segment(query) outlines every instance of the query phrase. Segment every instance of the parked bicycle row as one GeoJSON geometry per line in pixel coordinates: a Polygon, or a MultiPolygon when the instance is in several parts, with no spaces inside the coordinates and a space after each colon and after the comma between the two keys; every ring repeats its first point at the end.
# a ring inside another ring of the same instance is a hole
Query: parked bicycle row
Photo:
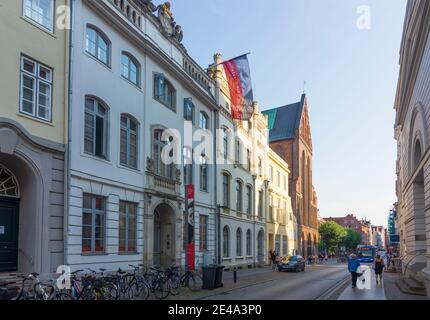
{"type": "Polygon", "coordinates": [[[173,265],[163,270],[159,267],[155,266],[149,268],[142,264],[137,266],[133,265],[129,265],[132,271],[124,271],[120,269],[115,272],[109,272],[105,269],[101,268],[97,271],[88,268],[84,270],[77,270],[73,272],[66,278],[60,277],[60,280],[52,278],[46,281],[41,280],[41,275],[36,272],[22,278],[21,288],[14,293],[13,288],[19,283],[15,282],[0,283],[0,299],[23,300],[140,300],[146,300],[151,296],[157,299],[165,299],[170,295],[178,295],[181,289],[186,287],[192,291],[196,291],[202,289],[202,278],[199,274],[192,271],[187,271],[183,272],[179,266],[173,265]]]}

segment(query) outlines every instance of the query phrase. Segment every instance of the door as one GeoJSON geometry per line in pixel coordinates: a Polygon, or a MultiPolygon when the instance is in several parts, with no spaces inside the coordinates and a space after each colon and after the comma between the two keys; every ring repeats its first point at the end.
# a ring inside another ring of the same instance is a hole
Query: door
{"type": "Polygon", "coordinates": [[[173,263],[172,254],[172,224],[168,223],[163,223],[161,227],[161,259],[161,265],[164,267],[168,267],[173,263]]]}
{"type": "Polygon", "coordinates": [[[0,197],[0,272],[8,272],[17,271],[18,267],[18,236],[19,200],[0,197]]]}

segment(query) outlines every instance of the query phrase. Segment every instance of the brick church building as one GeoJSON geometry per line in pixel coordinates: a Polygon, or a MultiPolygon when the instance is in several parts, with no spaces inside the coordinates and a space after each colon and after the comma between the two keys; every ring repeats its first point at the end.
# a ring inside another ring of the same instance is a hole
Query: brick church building
{"type": "Polygon", "coordinates": [[[313,150],[308,108],[306,95],[304,93],[299,102],[274,109],[263,111],[268,117],[270,135],[269,136],[270,147],[289,164],[291,172],[289,180],[289,189],[293,210],[297,219],[298,227],[298,243],[299,253],[305,257],[318,254],[318,241],[319,237],[318,228],[318,220],[317,197],[315,189],[312,182],[312,156],[313,150]]]}

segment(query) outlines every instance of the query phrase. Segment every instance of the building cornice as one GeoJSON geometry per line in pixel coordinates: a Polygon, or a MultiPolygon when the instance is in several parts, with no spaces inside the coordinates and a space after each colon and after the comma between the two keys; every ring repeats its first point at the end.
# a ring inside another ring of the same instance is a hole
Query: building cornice
{"type": "Polygon", "coordinates": [[[413,2],[408,2],[405,19],[400,52],[400,66],[399,77],[394,107],[396,111],[396,126],[401,125],[403,126],[412,96],[414,90],[415,84],[420,68],[423,54],[427,43],[430,27],[430,1],[415,1],[413,2]]]}
{"type": "Polygon", "coordinates": [[[34,146],[39,149],[46,150],[57,153],[61,154],[65,153],[66,149],[65,145],[60,143],[56,142],[43,138],[32,135],[23,125],[16,121],[8,118],[0,117],[0,129],[4,128],[8,128],[16,132],[18,136],[22,137],[28,142],[34,146]]]}
{"type": "MultiPolygon", "coordinates": [[[[140,30],[139,31],[120,15],[103,0],[83,0],[83,3],[93,10],[98,15],[119,32],[132,43],[138,47],[145,54],[152,58],[157,63],[163,66],[167,72],[171,73],[176,79],[180,83],[206,105],[215,111],[220,110],[214,98],[210,96],[208,92],[203,91],[185,71],[181,66],[158,47],[140,30]]],[[[172,39],[168,41],[172,43],[172,39]]]]}

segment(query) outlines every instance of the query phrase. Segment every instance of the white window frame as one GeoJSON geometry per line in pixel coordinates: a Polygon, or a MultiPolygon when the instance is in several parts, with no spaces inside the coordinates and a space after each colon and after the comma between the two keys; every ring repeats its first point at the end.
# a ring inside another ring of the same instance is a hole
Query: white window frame
{"type": "MultiPolygon", "coordinates": [[[[39,4],[41,0],[24,0],[22,2],[22,16],[30,20],[45,29],[52,33],[54,32],[54,26],[55,14],[54,10],[55,0],[50,0],[50,14],[49,21],[50,25],[48,26],[37,20],[35,16],[31,14],[27,16],[26,8],[28,8],[29,7],[25,4],[29,1],[33,4],[33,3],[37,2],[39,4]]],[[[35,13],[31,5],[30,9],[31,13],[35,13]]],[[[45,18],[44,16],[39,13],[39,17],[45,18]]],[[[40,4],[38,7],[40,8],[40,4]]]]}
{"type": "Polygon", "coordinates": [[[45,65],[41,64],[30,58],[26,56],[22,55],[20,65],[20,105],[19,109],[21,113],[25,114],[44,121],[51,122],[52,120],[52,108],[53,86],[53,69],[45,65]],[[24,110],[23,106],[24,94],[23,92],[24,88],[24,76],[30,78],[34,81],[33,90],[33,110],[31,113],[24,110]],[[44,118],[39,116],[39,112],[40,104],[39,106],[40,91],[39,93],[40,84],[48,85],[49,89],[49,103],[46,107],[48,117],[44,118]],[[24,70],[24,63],[26,60],[34,65],[35,72],[31,73],[28,71],[24,70]],[[48,80],[40,77],[40,71],[42,67],[50,72],[50,79],[48,80]]]}
{"type": "Polygon", "coordinates": [[[139,156],[139,123],[131,116],[127,114],[121,114],[120,117],[120,164],[127,167],[138,170],[139,156]],[[126,161],[124,164],[121,160],[121,146],[122,142],[121,135],[124,130],[126,135],[125,148],[125,155],[126,161]],[[134,135],[136,143],[135,148],[135,152],[136,156],[135,165],[131,164],[131,152],[132,148],[131,143],[131,136],[134,135]],[[125,117],[127,123],[125,127],[122,122],[122,117],[125,117]],[[135,124],[136,129],[134,132],[131,128],[131,123],[135,124]]]}
{"type": "Polygon", "coordinates": [[[87,53],[98,61],[102,63],[106,66],[110,68],[111,54],[111,43],[108,37],[101,32],[98,28],[92,25],[86,25],[85,32],[85,52],[87,53]],[[96,34],[95,45],[95,51],[93,54],[89,49],[87,36],[88,38],[88,31],[89,29],[93,30],[96,34]],[[106,44],[106,60],[108,61],[103,61],[103,60],[99,58],[99,54],[100,48],[99,43],[99,39],[102,39],[106,44]]]}
{"type": "Polygon", "coordinates": [[[135,86],[140,87],[140,65],[137,60],[137,59],[127,52],[123,51],[121,54],[121,76],[128,81],[135,85],[135,86]],[[131,67],[133,64],[136,69],[136,82],[131,79],[131,67]],[[124,69],[125,65],[123,61],[124,56],[125,57],[129,60],[127,60],[127,65],[126,67],[128,71],[127,75],[124,74],[124,69]]]}

